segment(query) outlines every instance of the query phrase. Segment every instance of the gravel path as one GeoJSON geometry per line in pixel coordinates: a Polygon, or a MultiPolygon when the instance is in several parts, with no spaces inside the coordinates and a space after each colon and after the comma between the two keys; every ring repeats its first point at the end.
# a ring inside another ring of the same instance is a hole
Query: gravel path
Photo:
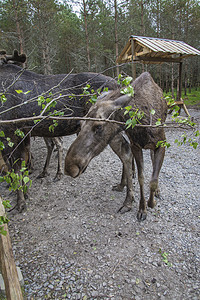
{"type": "MultiPolygon", "coordinates": [[[[75,179],[65,176],[60,182],[54,183],[52,180],[56,172],[57,161],[54,153],[54,158],[51,163],[50,176],[41,180],[35,180],[42,168],[44,158],[46,154],[45,145],[40,138],[33,140],[32,147],[35,169],[32,175],[33,185],[30,193],[30,197],[27,201],[28,209],[25,213],[12,216],[9,225],[16,262],[20,267],[24,277],[25,285],[25,293],[28,299],[82,299],[149,300],[158,299],[173,300],[200,299],[200,276],[199,272],[200,260],[199,236],[200,210],[200,146],[196,150],[187,146],[177,147],[174,143],[175,137],[180,136],[182,131],[166,130],[167,138],[172,146],[167,150],[165,160],[160,175],[160,181],[161,199],[157,199],[157,205],[155,209],[148,209],[147,219],[143,222],[139,223],[136,218],[139,199],[139,185],[135,179],[135,200],[132,211],[123,215],[115,213],[124,201],[125,193],[112,192],[112,186],[119,181],[121,172],[121,163],[114,153],[108,148],[91,162],[86,172],[79,178],[75,179]]],[[[151,164],[149,151],[144,151],[145,171],[146,180],[145,193],[147,198],[149,193],[148,184],[151,173],[151,164]]],[[[69,147],[75,136],[64,138],[65,151],[69,147]]],[[[3,183],[1,189],[2,196],[9,195],[3,183]]],[[[200,117],[200,111],[190,110],[191,115],[200,117]]],[[[16,196],[12,194],[8,196],[12,199],[16,196]]]]}

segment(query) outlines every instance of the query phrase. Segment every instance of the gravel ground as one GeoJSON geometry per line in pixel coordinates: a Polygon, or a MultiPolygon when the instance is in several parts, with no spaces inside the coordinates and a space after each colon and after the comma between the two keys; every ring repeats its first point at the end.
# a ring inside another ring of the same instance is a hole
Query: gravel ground
{"type": "MultiPolygon", "coordinates": [[[[168,128],[166,134],[171,146],[167,151],[164,163],[160,175],[160,182],[161,198],[157,200],[157,206],[153,209],[148,209],[147,219],[143,222],[139,223],[136,218],[139,199],[139,184],[134,180],[136,202],[134,203],[132,211],[122,215],[116,213],[123,202],[125,197],[125,192],[119,193],[112,190],[112,186],[120,180],[121,164],[118,158],[109,147],[96,158],[92,160],[86,172],[79,178],[75,179],[65,176],[61,181],[54,183],[53,178],[56,172],[57,162],[55,153],[50,167],[50,176],[44,179],[35,180],[42,168],[46,150],[42,139],[36,138],[32,143],[32,148],[35,169],[32,175],[33,183],[27,203],[28,208],[25,213],[12,215],[9,225],[16,262],[24,275],[26,299],[105,299],[126,300],[181,299],[200,299],[200,278],[199,274],[200,258],[199,238],[200,206],[199,202],[200,182],[200,148],[196,149],[186,146],[177,147],[174,143],[175,137],[182,135],[182,130],[175,131],[168,128]]],[[[151,164],[149,151],[144,151],[146,185],[144,190],[147,198],[149,193],[148,184],[151,174],[151,164]]],[[[76,136],[64,137],[64,146],[66,151],[76,136]]],[[[3,183],[1,187],[1,195],[8,198],[8,192],[3,183]]],[[[200,111],[190,110],[191,115],[200,117],[200,111]]],[[[15,199],[15,194],[10,194],[9,199],[15,199]]]]}

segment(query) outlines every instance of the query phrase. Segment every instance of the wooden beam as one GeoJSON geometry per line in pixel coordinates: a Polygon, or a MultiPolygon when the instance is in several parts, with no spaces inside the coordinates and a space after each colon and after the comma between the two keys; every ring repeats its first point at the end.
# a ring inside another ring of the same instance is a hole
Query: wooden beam
{"type": "Polygon", "coordinates": [[[146,48],[142,48],[144,49],[140,52],[136,52],[135,55],[137,57],[152,53],[152,52],[149,48],[145,47],[146,48]]]}
{"type": "MultiPolygon", "coordinates": [[[[166,62],[171,63],[169,62],[180,63],[181,61],[181,59],[179,58],[168,58],[164,57],[166,58],[155,57],[141,56],[142,57],[138,56],[133,56],[133,61],[139,62],[140,61],[144,61],[144,63],[162,63],[166,62]]],[[[123,57],[123,59],[117,61],[120,63],[132,62],[132,55],[128,55],[130,56],[123,57]]]]}
{"type": "MultiPolygon", "coordinates": [[[[1,265],[0,263],[1,270],[5,285],[6,292],[6,296],[7,300],[23,300],[23,297],[21,288],[15,263],[10,238],[7,224],[4,225],[4,229],[7,233],[6,237],[0,234],[0,259],[1,265]]],[[[4,216],[5,214],[4,205],[3,207],[1,196],[0,199],[0,216],[4,216]]]]}
{"type": "Polygon", "coordinates": [[[132,38],[131,41],[131,52],[132,56],[131,54],[132,68],[132,76],[134,81],[136,78],[136,64],[134,62],[135,58],[134,60],[135,56],[135,42],[132,38]]]}
{"type": "Polygon", "coordinates": [[[163,62],[170,62],[179,63],[181,62],[181,58],[174,58],[168,57],[170,58],[165,57],[161,58],[162,57],[147,57],[149,56],[142,57],[144,56],[140,57],[136,56],[138,57],[135,57],[135,61],[139,61],[144,60],[142,61],[158,62],[158,63],[163,62]]]}

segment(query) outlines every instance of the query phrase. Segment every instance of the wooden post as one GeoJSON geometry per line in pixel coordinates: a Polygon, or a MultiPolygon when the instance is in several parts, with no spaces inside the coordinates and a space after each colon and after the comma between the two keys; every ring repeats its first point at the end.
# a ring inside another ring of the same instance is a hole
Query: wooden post
{"type": "Polygon", "coordinates": [[[179,86],[177,96],[177,100],[178,102],[181,98],[182,90],[182,62],[180,62],[179,65],[179,86]]]}
{"type": "MultiPolygon", "coordinates": [[[[20,285],[17,271],[14,259],[11,243],[7,224],[4,225],[4,229],[7,233],[6,237],[0,234],[0,264],[1,270],[5,285],[6,292],[6,296],[7,300],[23,300],[22,290],[20,285]]],[[[0,216],[4,216],[5,214],[4,205],[3,207],[1,196],[0,199],[0,216]]]]}
{"type": "Polygon", "coordinates": [[[133,39],[131,39],[131,46],[132,60],[132,76],[134,81],[136,78],[136,64],[134,63],[135,49],[135,43],[133,39]]]}

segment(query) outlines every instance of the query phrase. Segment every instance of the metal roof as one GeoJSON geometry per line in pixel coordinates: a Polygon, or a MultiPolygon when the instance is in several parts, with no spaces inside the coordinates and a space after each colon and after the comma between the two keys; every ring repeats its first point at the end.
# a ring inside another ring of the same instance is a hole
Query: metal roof
{"type": "Polygon", "coordinates": [[[119,56],[117,60],[118,63],[126,62],[131,61],[142,61],[146,63],[151,63],[174,62],[180,62],[183,58],[196,55],[200,55],[200,51],[182,41],[173,40],[158,38],[147,37],[139,36],[134,36],[132,35],[119,56]]]}

